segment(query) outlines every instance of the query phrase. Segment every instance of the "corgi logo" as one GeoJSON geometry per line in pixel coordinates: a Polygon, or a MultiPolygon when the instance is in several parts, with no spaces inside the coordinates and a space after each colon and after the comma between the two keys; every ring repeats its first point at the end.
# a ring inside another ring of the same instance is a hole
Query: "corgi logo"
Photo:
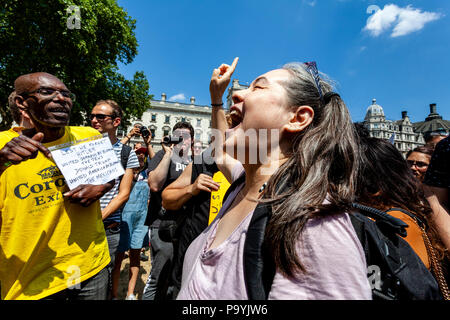
{"type": "Polygon", "coordinates": [[[41,175],[42,180],[48,179],[54,177],[60,176],[62,175],[60,171],[57,166],[53,166],[46,168],[37,173],[40,177],[41,175]]]}

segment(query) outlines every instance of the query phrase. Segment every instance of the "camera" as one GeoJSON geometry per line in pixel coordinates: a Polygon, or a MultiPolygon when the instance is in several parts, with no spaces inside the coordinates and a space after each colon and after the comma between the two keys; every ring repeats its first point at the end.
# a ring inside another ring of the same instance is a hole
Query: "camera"
{"type": "Polygon", "coordinates": [[[183,141],[183,137],[180,136],[180,137],[167,136],[163,138],[162,143],[166,145],[177,144],[178,144],[183,141]]]}
{"type": "Polygon", "coordinates": [[[143,138],[146,138],[150,136],[150,132],[147,127],[143,126],[142,125],[139,129],[141,134],[143,138]]]}

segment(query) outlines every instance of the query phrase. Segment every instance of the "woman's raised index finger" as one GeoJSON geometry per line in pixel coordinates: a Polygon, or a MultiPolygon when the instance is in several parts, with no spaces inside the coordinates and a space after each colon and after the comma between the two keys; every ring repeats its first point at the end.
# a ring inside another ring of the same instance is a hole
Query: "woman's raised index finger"
{"type": "Polygon", "coordinates": [[[237,65],[239,58],[240,57],[235,57],[235,58],[232,64],[230,69],[233,71],[234,71],[237,65]]]}
{"type": "Polygon", "coordinates": [[[226,73],[230,75],[233,74],[238,62],[239,58],[240,57],[236,57],[233,62],[231,66],[230,66],[226,72],[226,73]]]}

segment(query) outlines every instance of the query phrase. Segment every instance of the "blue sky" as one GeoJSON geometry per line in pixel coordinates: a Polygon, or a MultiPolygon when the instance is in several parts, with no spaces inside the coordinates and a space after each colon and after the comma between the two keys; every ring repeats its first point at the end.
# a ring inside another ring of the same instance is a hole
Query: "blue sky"
{"type": "Polygon", "coordinates": [[[195,96],[197,104],[209,105],[209,80],[213,69],[223,63],[231,64],[234,57],[239,56],[240,60],[233,78],[243,83],[250,83],[259,75],[293,61],[317,61],[319,70],[327,74],[338,83],[338,90],[349,108],[353,121],[363,121],[366,110],[374,97],[383,108],[387,119],[394,120],[401,119],[401,111],[406,110],[412,122],[423,121],[429,113],[429,103],[436,103],[438,111],[446,120],[450,119],[450,0],[387,1],[367,0],[239,0],[162,0],[158,1],[130,0],[118,0],[119,4],[137,21],[136,35],[139,43],[138,54],[132,64],[120,65],[120,70],[127,78],[131,78],[135,71],[144,71],[150,83],[150,93],[159,100],[163,91],[169,97],[179,97],[178,102],[189,102],[190,96],[195,96]]]}

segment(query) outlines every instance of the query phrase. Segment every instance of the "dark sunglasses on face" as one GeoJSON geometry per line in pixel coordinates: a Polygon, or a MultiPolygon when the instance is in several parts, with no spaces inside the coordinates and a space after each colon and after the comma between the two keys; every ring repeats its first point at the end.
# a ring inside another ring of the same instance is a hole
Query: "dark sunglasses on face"
{"type": "Polygon", "coordinates": [[[47,99],[54,98],[59,92],[64,98],[68,98],[75,102],[76,98],[75,94],[71,93],[70,91],[62,90],[58,90],[51,88],[40,88],[36,90],[31,92],[25,92],[20,95],[22,95],[29,96],[30,94],[37,93],[43,97],[47,99]]]}
{"type": "Polygon", "coordinates": [[[112,115],[98,114],[90,114],[90,118],[91,122],[95,117],[98,120],[102,121],[103,120],[107,117],[111,117],[112,119],[112,115]]]}
{"type": "Polygon", "coordinates": [[[414,165],[419,168],[427,167],[428,165],[429,164],[419,161],[407,160],[408,165],[411,167],[414,165]]]}

